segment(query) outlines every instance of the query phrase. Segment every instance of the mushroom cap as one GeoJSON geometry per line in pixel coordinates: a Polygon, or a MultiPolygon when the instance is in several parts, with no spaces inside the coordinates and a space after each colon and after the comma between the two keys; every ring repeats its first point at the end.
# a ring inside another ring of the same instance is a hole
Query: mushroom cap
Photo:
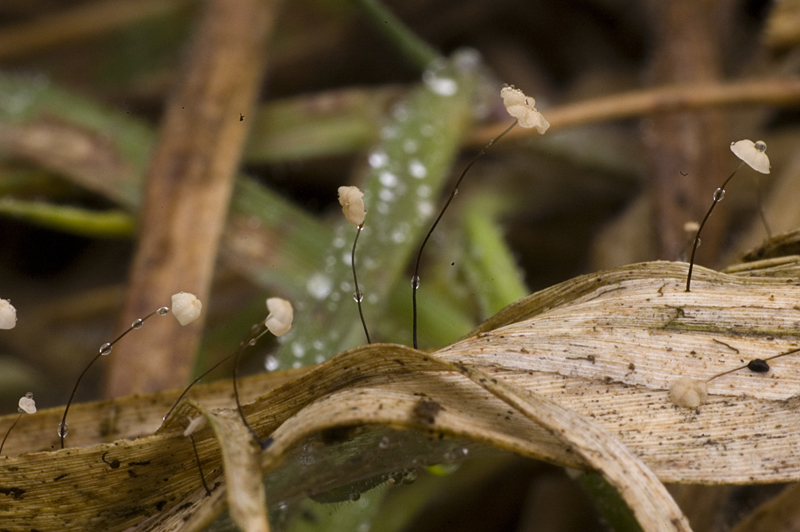
{"type": "Polygon", "coordinates": [[[265,321],[265,325],[270,332],[277,337],[283,336],[291,329],[293,318],[293,308],[290,302],[281,298],[274,297],[267,299],[266,303],[269,313],[265,321]]]}
{"type": "Polygon", "coordinates": [[[182,292],[172,295],[172,310],[173,314],[180,324],[184,326],[196,320],[200,317],[202,309],[202,303],[196,296],[190,293],[182,292]]]}
{"type": "Polygon", "coordinates": [[[687,377],[682,377],[671,384],[669,391],[669,397],[672,403],[680,407],[695,408],[702,404],[708,399],[707,382],[687,377]]]}
{"type": "Polygon", "coordinates": [[[736,156],[755,170],[766,175],[770,173],[770,164],[769,159],[765,152],[767,148],[765,141],[757,141],[755,142],[745,139],[731,143],[731,150],[736,156]]]}
{"type": "Polygon", "coordinates": [[[11,329],[15,327],[17,319],[16,316],[16,310],[11,304],[9,300],[0,299],[0,329],[11,329]]]}
{"type": "Polygon", "coordinates": [[[33,395],[30,391],[26,395],[20,398],[18,404],[19,411],[29,414],[33,414],[37,411],[33,395]]]}
{"type": "Polygon", "coordinates": [[[205,416],[201,414],[194,418],[190,418],[190,422],[184,431],[183,436],[187,437],[203,429],[207,425],[207,420],[205,416]]]}
{"type": "Polygon", "coordinates": [[[339,202],[342,206],[343,212],[347,221],[356,226],[361,226],[365,220],[366,211],[363,199],[364,193],[356,187],[352,186],[342,186],[338,188],[339,202]]]}
{"type": "Polygon", "coordinates": [[[526,96],[522,91],[512,86],[504,86],[501,90],[501,96],[507,111],[510,115],[518,120],[518,124],[524,128],[535,128],[540,134],[544,134],[549,127],[549,123],[535,107],[535,100],[531,97],[526,96]]]}

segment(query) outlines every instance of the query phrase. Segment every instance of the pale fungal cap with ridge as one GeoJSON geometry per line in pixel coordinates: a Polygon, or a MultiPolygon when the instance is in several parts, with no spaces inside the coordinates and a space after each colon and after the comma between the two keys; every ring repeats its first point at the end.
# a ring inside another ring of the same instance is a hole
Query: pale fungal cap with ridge
{"type": "Polygon", "coordinates": [[[708,399],[707,382],[687,377],[682,377],[674,382],[670,387],[669,392],[669,397],[672,403],[680,407],[695,408],[701,405],[708,399]]]}
{"type": "Polygon", "coordinates": [[[0,299],[0,329],[11,329],[15,327],[17,319],[16,316],[16,310],[11,304],[9,300],[0,299]]]}
{"type": "Polygon", "coordinates": [[[267,299],[266,303],[269,313],[266,319],[265,324],[268,330],[277,337],[283,336],[291,329],[293,318],[293,308],[290,302],[281,298],[274,297],[267,299]]]}
{"type": "Polygon", "coordinates": [[[745,139],[731,143],[731,151],[739,158],[755,170],[766,175],[770,173],[770,164],[769,159],[765,152],[767,148],[766,143],[760,140],[755,142],[745,139]]]}
{"type": "Polygon", "coordinates": [[[24,396],[19,399],[18,407],[19,411],[29,414],[33,414],[37,411],[33,395],[30,391],[24,396]]]}
{"type": "Polygon", "coordinates": [[[175,317],[182,326],[184,326],[196,320],[200,317],[202,309],[202,303],[196,296],[190,293],[180,292],[172,296],[172,311],[175,317]]]}
{"type": "Polygon", "coordinates": [[[689,221],[684,224],[683,229],[685,232],[690,233],[696,233],[699,229],[700,226],[698,222],[694,221],[689,221]]]}
{"type": "Polygon", "coordinates": [[[361,226],[365,220],[366,211],[363,199],[364,193],[356,187],[352,186],[342,186],[338,188],[339,203],[341,204],[343,212],[347,221],[356,226],[361,226]]]}
{"type": "Polygon", "coordinates": [[[526,96],[522,91],[512,86],[506,85],[501,90],[501,96],[507,111],[510,115],[518,120],[518,124],[524,128],[535,128],[540,134],[544,134],[550,125],[549,123],[535,107],[535,100],[531,97],[526,96]]]}
{"type": "Polygon", "coordinates": [[[183,433],[184,437],[188,437],[201,430],[206,426],[207,420],[204,415],[200,415],[194,418],[190,418],[190,423],[186,428],[183,433]]]}

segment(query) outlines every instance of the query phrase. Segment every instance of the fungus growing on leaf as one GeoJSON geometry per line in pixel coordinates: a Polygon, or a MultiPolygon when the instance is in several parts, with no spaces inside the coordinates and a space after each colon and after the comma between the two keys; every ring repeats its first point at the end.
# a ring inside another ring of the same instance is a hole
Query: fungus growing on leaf
{"type": "Polygon", "coordinates": [[[15,327],[17,319],[16,316],[16,309],[11,305],[10,300],[0,299],[0,329],[11,329],[15,327]]]}
{"type": "Polygon", "coordinates": [[[695,408],[704,403],[708,399],[707,382],[687,377],[682,377],[671,384],[669,391],[669,397],[672,403],[680,407],[695,408]]]}
{"type": "Polygon", "coordinates": [[[172,308],[173,314],[180,324],[184,326],[196,320],[200,317],[202,309],[202,303],[196,296],[190,293],[182,292],[172,295],[172,308]]]}
{"type": "Polygon", "coordinates": [[[18,409],[20,413],[34,414],[37,411],[35,401],[31,392],[27,392],[26,395],[20,398],[18,404],[18,409]]]}
{"type": "Polygon", "coordinates": [[[37,412],[32,392],[29,392],[19,399],[18,406],[19,415],[9,428],[0,444],[0,454],[10,433],[24,414],[33,414],[37,412]]]}
{"type": "Polygon", "coordinates": [[[269,313],[265,321],[266,328],[274,335],[278,337],[285,335],[291,328],[293,317],[293,308],[290,302],[281,298],[274,297],[267,299],[266,303],[269,313]]]}
{"type": "Polygon", "coordinates": [[[769,159],[765,152],[767,148],[766,143],[760,140],[755,142],[745,139],[731,143],[731,150],[736,156],[758,172],[765,174],[770,174],[770,164],[769,159]]]}
{"type": "Polygon", "coordinates": [[[348,222],[358,227],[364,223],[366,212],[365,205],[363,199],[363,192],[355,186],[343,186],[338,188],[339,202],[342,207],[343,212],[348,222]]]}
{"type": "Polygon", "coordinates": [[[200,415],[194,418],[190,418],[190,423],[185,429],[183,433],[184,437],[188,437],[203,429],[207,425],[207,420],[204,415],[200,415]]]}
{"type": "Polygon", "coordinates": [[[522,91],[512,86],[506,85],[501,90],[501,96],[507,111],[510,115],[518,120],[518,124],[524,128],[535,128],[540,134],[544,134],[550,125],[549,123],[535,107],[535,100],[531,97],[526,96],[522,91]]]}

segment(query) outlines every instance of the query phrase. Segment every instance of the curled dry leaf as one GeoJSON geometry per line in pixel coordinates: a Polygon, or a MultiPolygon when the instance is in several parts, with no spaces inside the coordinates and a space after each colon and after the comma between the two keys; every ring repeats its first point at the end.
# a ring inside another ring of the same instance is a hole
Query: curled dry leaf
{"type": "MultiPolygon", "coordinates": [[[[740,277],[697,268],[693,292],[684,292],[686,264],[659,262],[634,265],[577,278],[537,293],[508,307],[459,342],[430,355],[399,346],[374,344],[340,354],[242,406],[256,433],[273,438],[260,460],[264,475],[286,466],[286,454],[305,438],[325,428],[384,425],[474,441],[570,467],[601,470],[617,486],[647,530],[686,530],[685,521],[656,482],[749,484],[800,481],[800,418],[797,395],[800,388],[800,357],[776,358],[769,375],[740,370],[708,382],[708,402],[691,410],[672,405],[668,389],[679,376],[702,380],[741,365],[741,358],[764,358],[796,347],[799,289],[796,276],[780,278],[774,264],[764,279],[755,264],[740,277]],[[421,393],[440,406],[430,420],[414,415],[421,393]],[[629,454],[636,460],[620,468],[620,456],[629,454]]],[[[161,524],[189,522],[193,531],[224,508],[228,485],[221,466],[224,453],[210,431],[201,432],[197,445],[210,484],[221,483],[207,499],[193,465],[195,459],[178,420],[198,411],[185,401],[153,437],[91,445],[48,453],[61,410],[45,410],[30,419],[32,427],[16,447],[43,451],[0,460],[0,472],[0,483],[24,490],[25,496],[9,502],[9,517],[39,529],[78,530],[89,528],[123,529],[134,525],[151,531],[161,524]],[[96,467],[113,459],[132,464],[133,477],[119,469],[96,467]],[[113,515],[98,513],[97,500],[116,509],[113,515]],[[70,479],[63,489],[53,490],[55,479],[70,479]],[[157,509],[145,517],[141,508],[157,509]]],[[[118,435],[129,438],[155,430],[167,406],[147,397],[86,407],[87,432],[97,431],[112,420],[145,420],[118,435]]],[[[363,478],[346,469],[310,486],[295,475],[272,500],[363,478]]],[[[410,461],[418,451],[399,446],[392,454],[410,461]]],[[[365,462],[371,474],[387,472],[369,457],[365,462]]],[[[12,417],[0,418],[0,427],[12,417]]],[[[448,445],[448,440],[428,445],[448,445]]]]}

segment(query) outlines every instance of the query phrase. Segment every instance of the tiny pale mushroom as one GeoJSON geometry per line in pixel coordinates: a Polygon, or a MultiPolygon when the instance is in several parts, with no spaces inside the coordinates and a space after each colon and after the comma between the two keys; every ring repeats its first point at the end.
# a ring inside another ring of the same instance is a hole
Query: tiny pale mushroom
{"type": "Polygon", "coordinates": [[[687,377],[682,377],[671,384],[669,391],[669,397],[672,403],[680,407],[695,408],[702,404],[708,399],[707,382],[687,377]]]}
{"type": "Polygon", "coordinates": [[[196,320],[200,317],[202,309],[202,303],[196,296],[190,293],[182,292],[172,295],[172,310],[173,314],[180,324],[184,326],[196,320]]]}
{"type": "Polygon", "coordinates": [[[190,423],[186,428],[183,433],[184,437],[188,437],[201,430],[206,426],[207,420],[204,415],[199,415],[194,418],[190,418],[190,423]]]}
{"type": "Polygon", "coordinates": [[[765,152],[767,148],[766,143],[760,140],[755,142],[745,139],[731,143],[731,150],[736,156],[755,170],[766,175],[770,173],[770,164],[769,159],[765,152]]]}
{"type": "Polygon", "coordinates": [[[510,115],[518,120],[518,124],[524,128],[535,128],[540,134],[544,134],[550,125],[549,123],[535,107],[535,102],[534,98],[526,96],[522,91],[512,86],[504,86],[501,90],[501,96],[507,111],[510,115]]]}
{"type": "Polygon", "coordinates": [[[268,330],[277,337],[283,336],[291,329],[293,318],[293,308],[290,302],[281,298],[274,297],[267,299],[266,303],[269,313],[266,319],[265,324],[268,330]]]}
{"type": "Polygon", "coordinates": [[[10,300],[0,299],[0,329],[4,329],[6,330],[14,328],[17,320],[15,307],[11,306],[10,300]]]}
{"type": "Polygon", "coordinates": [[[363,198],[364,193],[357,187],[351,186],[342,186],[338,188],[338,198],[344,214],[347,221],[356,226],[361,226],[365,220],[366,210],[363,198]]]}
{"type": "Polygon", "coordinates": [[[23,412],[29,414],[33,414],[37,411],[32,392],[29,392],[24,396],[19,399],[18,408],[19,412],[23,412]]]}

